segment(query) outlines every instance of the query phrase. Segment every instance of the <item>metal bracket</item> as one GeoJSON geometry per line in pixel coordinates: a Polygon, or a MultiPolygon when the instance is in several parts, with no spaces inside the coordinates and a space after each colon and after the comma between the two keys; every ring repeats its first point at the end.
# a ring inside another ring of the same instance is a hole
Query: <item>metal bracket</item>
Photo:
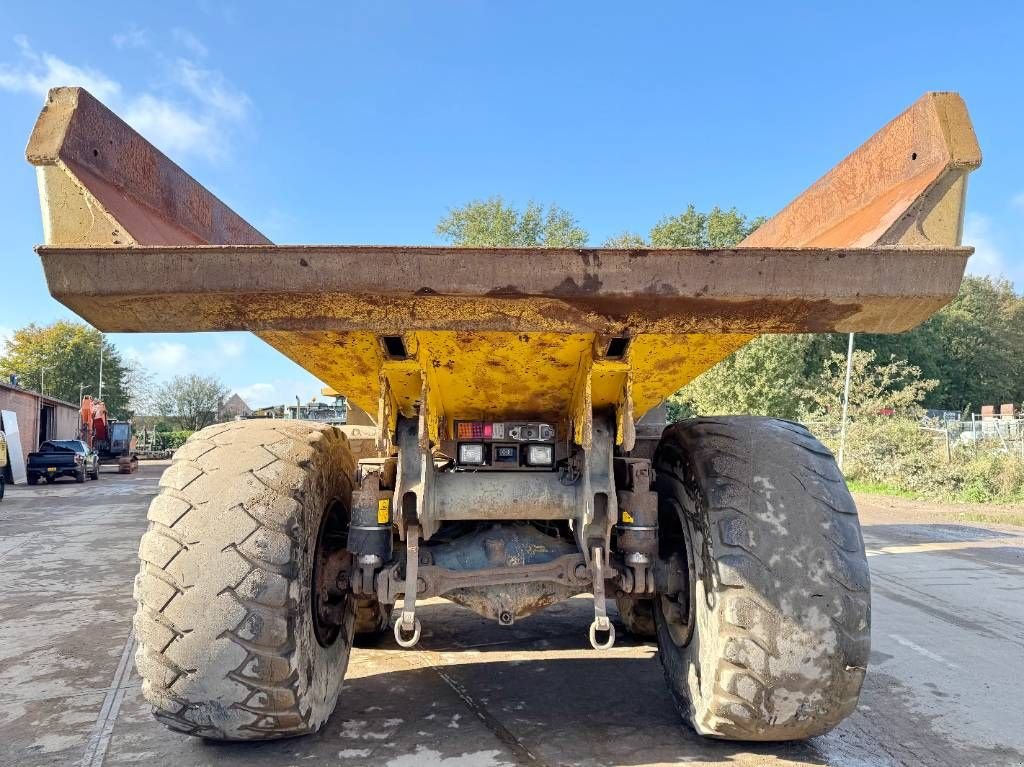
{"type": "Polygon", "coordinates": [[[584,448],[584,467],[581,491],[580,510],[574,522],[574,530],[580,550],[589,557],[596,544],[608,552],[611,531],[618,517],[618,509],[613,467],[615,431],[614,418],[609,414],[603,413],[592,417],[590,426],[591,444],[589,448],[584,448]]]}
{"type": "Polygon", "coordinates": [[[589,637],[591,645],[594,649],[609,649],[615,645],[615,630],[607,615],[605,590],[604,586],[605,570],[607,566],[607,551],[602,547],[598,546],[593,548],[592,555],[593,585],[594,606],[595,618],[589,629],[589,637]],[[604,642],[600,642],[597,637],[598,632],[607,632],[608,636],[604,642]]]}
{"type": "Polygon", "coordinates": [[[395,622],[394,631],[396,642],[404,648],[411,648],[418,643],[421,632],[421,624],[415,613],[418,588],[419,540],[419,526],[414,524],[408,526],[406,533],[406,559],[404,584],[402,588],[403,598],[403,605],[399,620],[395,622]],[[406,632],[412,632],[407,637],[406,632]]]}

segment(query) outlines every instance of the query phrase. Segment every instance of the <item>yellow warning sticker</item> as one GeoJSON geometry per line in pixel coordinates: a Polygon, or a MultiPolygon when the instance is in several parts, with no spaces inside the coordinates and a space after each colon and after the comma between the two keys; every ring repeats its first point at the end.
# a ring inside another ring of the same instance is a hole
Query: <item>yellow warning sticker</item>
{"type": "Polygon", "coordinates": [[[623,509],[622,514],[622,523],[630,524],[634,522],[633,516],[627,511],[623,509]]]}
{"type": "Polygon", "coordinates": [[[387,524],[389,521],[389,513],[390,499],[378,499],[378,505],[377,520],[378,524],[387,524]]]}

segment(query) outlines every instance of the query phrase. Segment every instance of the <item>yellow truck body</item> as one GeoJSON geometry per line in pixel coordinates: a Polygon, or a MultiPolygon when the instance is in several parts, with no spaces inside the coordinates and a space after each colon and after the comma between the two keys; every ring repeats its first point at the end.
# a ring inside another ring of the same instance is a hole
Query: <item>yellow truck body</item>
{"type": "Polygon", "coordinates": [[[927,93],[733,250],[595,249],[570,250],[355,246],[275,246],[87,93],[74,87],[53,90],[30,139],[27,155],[38,171],[46,242],[40,253],[51,293],[102,331],[251,331],[391,429],[400,413],[412,418],[418,402],[429,402],[431,439],[448,436],[456,419],[541,418],[554,420],[586,445],[591,410],[615,409],[619,444],[631,447],[637,418],[760,333],[849,331],[896,332],[914,327],[956,295],[970,250],[960,246],[966,175],[980,163],[980,152],[962,99],[951,93],[927,93]]]}

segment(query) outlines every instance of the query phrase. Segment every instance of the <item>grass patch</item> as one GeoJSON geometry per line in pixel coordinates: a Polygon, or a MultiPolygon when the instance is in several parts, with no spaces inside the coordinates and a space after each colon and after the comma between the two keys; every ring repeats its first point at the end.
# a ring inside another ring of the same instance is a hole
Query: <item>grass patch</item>
{"type": "Polygon", "coordinates": [[[955,515],[957,521],[997,525],[1008,525],[1024,527],[1024,513],[1012,512],[1001,514],[968,511],[970,512],[962,512],[955,515]]]}
{"type": "Polygon", "coordinates": [[[852,479],[847,479],[847,483],[848,489],[852,492],[856,492],[877,495],[893,496],[912,499],[918,497],[918,495],[910,491],[886,483],[878,482],[869,482],[852,479]]]}

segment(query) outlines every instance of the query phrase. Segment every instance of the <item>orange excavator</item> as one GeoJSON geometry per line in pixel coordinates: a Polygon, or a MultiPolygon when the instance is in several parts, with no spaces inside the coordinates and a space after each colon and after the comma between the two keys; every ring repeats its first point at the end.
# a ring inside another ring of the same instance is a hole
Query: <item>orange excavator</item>
{"type": "Polygon", "coordinates": [[[80,425],[81,438],[98,454],[101,464],[118,464],[118,474],[133,474],[138,468],[138,458],[136,454],[137,438],[134,436],[130,422],[109,420],[105,403],[86,394],[82,399],[80,411],[81,420],[80,425]]]}

